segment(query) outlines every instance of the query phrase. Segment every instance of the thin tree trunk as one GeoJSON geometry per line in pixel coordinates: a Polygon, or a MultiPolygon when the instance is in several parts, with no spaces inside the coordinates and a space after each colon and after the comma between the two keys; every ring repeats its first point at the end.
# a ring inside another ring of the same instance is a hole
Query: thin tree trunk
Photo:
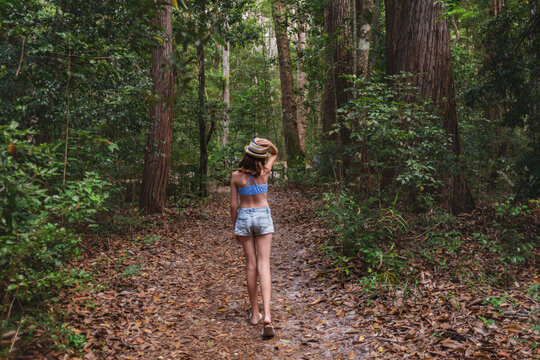
{"type": "Polygon", "coordinates": [[[413,0],[409,1],[393,0],[386,0],[387,41],[386,46],[387,72],[390,76],[404,71],[415,74],[415,79],[419,92],[424,96],[430,98],[441,107],[443,119],[443,127],[452,140],[451,149],[458,159],[458,168],[456,173],[445,176],[442,197],[443,205],[454,213],[458,213],[472,209],[475,204],[466,181],[462,173],[462,166],[459,159],[461,154],[461,142],[458,129],[458,123],[456,111],[454,83],[450,53],[450,44],[448,22],[441,17],[441,3],[430,0],[413,0]]]}
{"type": "Polygon", "coordinates": [[[371,37],[372,31],[371,25],[373,20],[373,0],[356,0],[359,11],[359,24],[360,30],[358,36],[358,43],[357,47],[358,51],[358,65],[356,74],[360,77],[364,77],[367,75],[370,50],[371,37]]]}
{"type": "Polygon", "coordinates": [[[230,44],[228,40],[224,45],[222,54],[223,56],[222,62],[223,72],[223,78],[224,82],[223,89],[223,101],[225,106],[222,123],[222,140],[221,138],[222,145],[226,145],[228,141],[230,114],[229,116],[230,100],[230,89],[229,84],[230,78],[229,55],[229,50],[230,44]]]}
{"type": "Polygon", "coordinates": [[[66,120],[66,125],[65,144],[64,155],[63,178],[63,185],[65,185],[66,179],[67,167],[69,140],[70,113],[70,102],[71,96],[70,91],[71,69],[71,53],[69,49],[70,40],[68,38],[68,59],[67,74],[66,95],[67,99],[66,120]]]}
{"type": "Polygon", "coordinates": [[[206,197],[208,193],[207,190],[208,155],[207,143],[206,140],[207,132],[205,118],[206,107],[205,94],[205,54],[204,43],[202,40],[197,46],[197,55],[199,71],[198,74],[198,108],[197,115],[198,113],[199,133],[200,137],[199,141],[200,147],[199,170],[199,177],[198,181],[199,185],[199,197],[206,197]]]}
{"type": "Polygon", "coordinates": [[[282,94],[283,128],[285,140],[285,145],[288,164],[289,166],[293,163],[303,163],[304,153],[301,148],[297,120],[297,107],[294,92],[290,52],[290,45],[287,33],[287,22],[284,14],[284,10],[282,0],[274,0],[272,4],[272,12],[275,30],[280,72],[281,90],[282,94]]]}
{"type": "Polygon", "coordinates": [[[267,138],[270,138],[270,124],[272,109],[272,100],[269,91],[270,71],[269,73],[268,55],[269,53],[267,48],[266,39],[266,30],[264,26],[264,21],[261,21],[262,35],[262,47],[264,63],[263,69],[264,89],[265,109],[265,113],[266,123],[265,121],[266,129],[266,134],[267,138]]]}
{"type": "Polygon", "coordinates": [[[154,28],[163,28],[163,43],[152,49],[152,67],[151,71],[153,83],[153,91],[155,95],[155,103],[150,110],[150,119],[151,123],[147,138],[147,144],[145,150],[145,161],[142,182],[142,186],[139,206],[146,214],[161,213],[165,207],[167,184],[170,166],[173,102],[174,77],[172,68],[169,60],[173,50],[171,11],[171,4],[165,4],[157,11],[153,23],[154,28]]]}
{"type": "Polygon", "coordinates": [[[306,74],[304,71],[304,54],[306,46],[306,23],[300,22],[297,25],[297,55],[298,59],[297,70],[297,117],[298,131],[301,149],[305,152],[306,132],[308,109],[305,102],[307,93],[306,89],[307,79],[306,74]]]}
{"type": "MultiPolygon", "coordinates": [[[[500,147],[495,161],[489,177],[488,187],[491,188],[494,186],[498,176],[498,166],[500,162],[501,157],[506,156],[507,151],[509,143],[505,138],[500,146],[500,147]]],[[[496,103],[491,104],[486,104],[486,107],[484,109],[483,114],[485,118],[490,120],[494,120],[501,116],[501,105],[496,103]]],[[[504,5],[504,0],[491,0],[490,9],[489,13],[492,17],[496,17],[502,10],[504,5]]],[[[488,58],[494,55],[486,48],[485,50],[488,58]]]]}
{"type": "Polygon", "coordinates": [[[351,5],[352,9],[351,13],[352,21],[352,37],[353,49],[352,72],[354,75],[358,74],[358,53],[359,49],[358,42],[358,26],[357,22],[358,16],[357,4],[363,0],[351,0],[351,5]]]}
{"type": "Polygon", "coordinates": [[[491,0],[490,9],[490,14],[492,17],[496,17],[502,10],[504,5],[504,0],[491,0]]]}
{"type": "MultiPolygon", "coordinates": [[[[371,47],[372,49],[376,49],[378,44],[378,38],[377,33],[378,35],[380,20],[379,22],[380,4],[380,0],[375,0],[374,7],[372,33],[372,42],[371,47]]],[[[370,54],[370,58],[368,68],[369,70],[373,70],[375,64],[376,58],[376,57],[371,50],[370,54]]]]}
{"type": "Polygon", "coordinates": [[[455,32],[455,36],[453,40],[454,45],[458,44],[460,38],[460,34],[459,29],[455,20],[455,17],[452,15],[450,19],[455,32]]]}

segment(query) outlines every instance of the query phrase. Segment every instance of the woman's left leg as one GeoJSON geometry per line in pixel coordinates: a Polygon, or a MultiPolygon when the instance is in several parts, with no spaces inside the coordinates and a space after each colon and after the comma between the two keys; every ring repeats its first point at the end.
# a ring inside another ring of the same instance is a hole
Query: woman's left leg
{"type": "Polygon", "coordinates": [[[255,325],[259,319],[258,297],[257,290],[257,278],[258,274],[257,265],[257,255],[255,247],[255,241],[254,237],[238,236],[243,248],[246,260],[247,286],[251,309],[252,318],[250,320],[251,324],[255,325]]]}
{"type": "Polygon", "coordinates": [[[263,318],[265,323],[271,323],[271,285],[270,262],[270,258],[272,239],[272,233],[256,237],[257,253],[257,267],[260,280],[261,292],[263,304],[263,312],[264,310],[263,318]]]}

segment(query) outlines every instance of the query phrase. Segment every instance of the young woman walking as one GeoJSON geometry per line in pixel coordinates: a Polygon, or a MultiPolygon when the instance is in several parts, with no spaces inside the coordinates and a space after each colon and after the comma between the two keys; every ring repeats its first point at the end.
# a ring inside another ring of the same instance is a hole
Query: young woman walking
{"type": "Polygon", "coordinates": [[[268,184],[268,178],[278,153],[277,149],[268,139],[254,138],[245,148],[244,157],[240,163],[238,169],[232,173],[230,186],[231,202],[231,217],[234,227],[234,236],[237,242],[242,245],[246,259],[247,285],[251,308],[251,315],[248,322],[252,325],[257,325],[262,318],[263,322],[263,337],[270,338],[275,334],[271,319],[270,303],[271,295],[270,256],[271,251],[272,235],[274,231],[273,222],[267,198],[268,184]],[[263,314],[260,313],[258,305],[257,282],[259,276],[263,306],[263,314]]]}

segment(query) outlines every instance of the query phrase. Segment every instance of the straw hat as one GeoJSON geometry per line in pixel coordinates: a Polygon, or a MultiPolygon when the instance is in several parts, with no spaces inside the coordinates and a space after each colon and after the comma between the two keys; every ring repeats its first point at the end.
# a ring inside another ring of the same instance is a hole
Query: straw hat
{"type": "Polygon", "coordinates": [[[257,158],[267,158],[269,155],[268,151],[268,147],[261,146],[256,143],[254,138],[252,139],[249,145],[246,145],[244,149],[246,153],[250,156],[257,158]]]}

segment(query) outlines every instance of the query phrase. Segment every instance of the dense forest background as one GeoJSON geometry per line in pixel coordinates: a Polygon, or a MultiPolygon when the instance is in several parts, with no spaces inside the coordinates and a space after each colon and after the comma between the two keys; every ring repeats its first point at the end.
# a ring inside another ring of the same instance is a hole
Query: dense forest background
{"type": "MultiPolygon", "coordinates": [[[[540,191],[540,15],[537,1],[517,0],[413,0],[196,0],[154,1],[0,0],[0,333],[10,333],[1,344],[8,355],[13,335],[27,316],[39,317],[35,308],[59,288],[77,282],[81,275],[63,266],[86,251],[86,235],[107,239],[120,229],[143,221],[142,217],[207,201],[212,188],[226,186],[245,146],[253,136],[270,138],[281,151],[271,182],[316,190],[320,213],[335,236],[324,246],[340,276],[356,276],[366,283],[388,285],[406,281],[411,274],[396,255],[395,239],[417,227],[429,233],[435,224],[453,224],[460,215],[481,208],[490,210],[494,234],[475,232],[471,238],[494,256],[501,271],[492,282],[507,287],[524,267],[533,265],[539,238],[537,227],[540,191]]],[[[432,237],[438,247],[462,236],[446,232],[432,237]]]]}

